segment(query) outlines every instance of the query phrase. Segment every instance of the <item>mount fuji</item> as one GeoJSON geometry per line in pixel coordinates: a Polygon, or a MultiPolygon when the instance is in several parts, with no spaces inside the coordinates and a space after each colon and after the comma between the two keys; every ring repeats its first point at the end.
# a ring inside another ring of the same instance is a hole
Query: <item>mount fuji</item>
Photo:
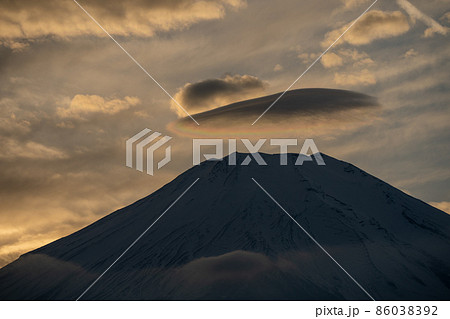
{"type": "MultiPolygon", "coordinates": [[[[288,154],[288,165],[280,166],[280,155],[261,154],[268,165],[259,167],[253,160],[246,166],[229,166],[226,158],[222,161],[206,161],[188,170],[152,194],[95,222],[72,234],[26,254],[0,270],[0,300],[75,300],[86,291],[81,300],[370,300],[367,292],[377,300],[450,300],[450,215],[408,195],[348,163],[323,155],[326,165],[322,167],[311,161],[299,166],[294,165],[298,155],[288,154]],[[87,291],[88,287],[166,210],[165,214],[87,291]],[[297,224],[253,181],[258,183],[296,220],[297,224]],[[301,229],[300,225],[335,259],[337,264],[301,229]],[[171,205],[191,184],[192,186],[175,204],[171,205]],[[353,277],[355,282],[339,267],[337,262],[353,277]]],[[[247,154],[237,153],[237,162],[241,163],[247,154]]]]}

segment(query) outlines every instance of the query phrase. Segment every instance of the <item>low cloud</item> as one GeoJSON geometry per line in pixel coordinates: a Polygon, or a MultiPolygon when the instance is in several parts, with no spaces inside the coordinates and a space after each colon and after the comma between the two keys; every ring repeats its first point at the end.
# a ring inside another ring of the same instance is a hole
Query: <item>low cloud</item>
{"type": "MultiPolygon", "coordinates": [[[[218,256],[204,257],[195,259],[180,267],[167,269],[164,275],[166,279],[162,281],[165,285],[160,286],[158,290],[153,293],[166,299],[190,299],[195,300],[214,299],[221,300],[231,296],[242,294],[243,298],[257,298],[261,299],[273,298],[278,299],[290,288],[286,283],[280,285],[280,278],[291,278],[293,282],[301,280],[306,272],[313,271],[311,261],[315,257],[311,253],[300,251],[283,252],[270,257],[263,253],[239,250],[235,250],[218,256]],[[240,287],[237,292],[236,287],[240,287]]],[[[154,277],[159,277],[160,272],[155,273],[154,277]]],[[[298,292],[303,293],[297,288],[293,289],[298,292]]]]}
{"type": "Polygon", "coordinates": [[[92,113],[114,114],[134,106],[140,103],[140,100],[136,97],[131,97],[127,96],[123,99],[106,99],[97,95],[85,95],[77,94],[71,99],[69,106],[65,108],[61,107],[57,108],[57,114],[62,118],[85,119],[86,116],[92,113]]]}
{"type": "Polygon", "coordinates": [[[411,18],[415,21],[416,19],[421,21],[429,27],[425,30],[424,35],[426,37],[430,37],[437,33],[442,35],[446,35],[450,29],[441,25],[436,21],[432,18],[422,12],[416,7],[406,0],[397,0],[397,4],[408,13],[411,18]]]}
{"type": "MultiPolygon", "coordinates": [[[[339,286],[343,285],[347,279],[333,267],[322,272],[328,275],[314,278],[315,285],[308,284],[311,280],[310,274],[317,272],[316,262],[318,258],[314,250],[307,251],[297,250],[285,251],[269,256],[263,253],[244,250],[234,250],[218,255],[191,259],[177,267],[149,267],[144,264],[132,269],[122,268],[119,275],[132,281],[138,279],[140,285],[133,285],[124,293],[117,289],[121,284],[111,280],[100,290],[94,289],[90,291],[88,298],[95,300],[106,300],[127,299],[131,296],[144,299],[159,300],[220,300],[233,298],[261,300],[284,299],[289,295],[293,299],[299,300],[311,297],[311,288],[313,288],[315,299],[329,299],[331,295],[326,287],[331,278],[339,286]],[[280,278],[285,279],[280,284],[280,278]]],[[[20,300],[25,299],[36,300],[47,299],[70,300],[77,297],[73,292],[82,291],[99,276],[74,262],[60,259],[37,251],[21,256],[21,262],[11,264],[2,271],[2,289],[0,296],[8,300],[20,300]],[[52,276],[52,280],[41,280],[49,274],[52,276]],[[18,286],[25,288],[17,290],[18,286]],[[58,289],[62,285],[65,289],[58,289]],[[27,284],[33,282],[33,286],[27,284]]]]}
{"type": "Polygon", "coordinates": [[[253,252],[237,250],[219,256],[207,257],[196,259],[181,267],[177,271],[177,275],[183,277],[184,281],[189,281],[193,283],[202,283],[208,285],[215,282],[221,281],[225,282],[247,280],[256,277],[265,272],[271,271],[276,264],[265,255],[253,252]]]}
{"type": "MultiPolygon", "coordinates": [[[[202,1],[182,0],[167,1],[159,0],[131,0],[123,2],[117,1],[92,0],[87,2],[80,1],[81,5],[86,8],[107,31],[114,35],[129,36],[149,37],[160,31],[167,31],[186,28],[195,23],[206,20],[220,19],[224,17],[227,8],[237,9],[246,5],[244,0],[206,0],[202,1]]],[[[0,38],[2,45],[18,49],[23,48],[23,44],[16,39],[24,39],[31,40],[51,36],[59,38],[65,38],[86,35],[107,36],[73,1],[63,2],[56,0],[39,1],[29,0],[19,1],[0,1],[0,38]]]]}
{"type": "MultiPolygon", "coordinates": [[[[201,112],[231,103],[260,95],[265,89],[267,85],[266,83],[254,76],[248,75],[227,75],[223,78],[209,79],[193,83],[188,83],[179,90],[174,97],[189,113],[196,113],[201,112]]],[[[186,116],[185,112],[178,107],[173,101],[171,106],[177,113],[180,117],[186,116]]]]}
{"type": "MultiPolygon", "coordinates": [[[[346,42],[353,45],[366,45],[378,39],[390,38],[403,34],[409,30],[410,26],[406,17],[401,11],[388,12],[376,10],[372,10],[365,14],[341,39],[336,45],[346,42]]],[[[321,44],[323,47],[327,47],[332,43],[349,27],[351,23],[348,24],[327,33],[321,44]]]]}

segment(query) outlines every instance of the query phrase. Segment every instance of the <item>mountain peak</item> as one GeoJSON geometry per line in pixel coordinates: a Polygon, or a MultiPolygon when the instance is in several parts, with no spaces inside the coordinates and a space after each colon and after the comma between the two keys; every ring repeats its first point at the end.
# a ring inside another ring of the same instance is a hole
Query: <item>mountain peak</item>
{"type": "MultiPolygon", "coordinates": [[[[260,165],[253,159],[246,165],[228,165],[229,156],[220,161],[206,161],[188,170],[154,193],[101,219],[77,232],[31,252],[0,270],[0,299],[75,299],[106,269],[154,222],[158,221],[98,282],[83,298],[95,300],[128,299],[210,299],[245,300],[257,299],[304,300],[339,299],[366,300],[367,296],[285,213],[259,186],[260,185],[351,274],[378,300],[407,299],[446,299],[450,298],[449,262],[447,254],[449,242],[449,216],[442,212],[400,191],[350,164],[322,154],[327,165],[321,166],[312,161],[294,165],[298,154],[287,154],[287,166],[280,165],[280,154],[260,154],[268,165],[260,165]],[[177,199],[188,187],[192,187],[181,198],[177,199]]],[[[251,154],[235,153],[239,163],[251,154]]]]}

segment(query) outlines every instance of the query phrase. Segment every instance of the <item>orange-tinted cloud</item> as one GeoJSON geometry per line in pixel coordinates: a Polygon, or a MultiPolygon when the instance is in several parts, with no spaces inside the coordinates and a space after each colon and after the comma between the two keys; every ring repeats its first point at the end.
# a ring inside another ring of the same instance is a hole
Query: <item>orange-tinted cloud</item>
{"type": "MultiPolygon", "coordinates": [[[[142,37],[148,37],[159,31],[167,31],[185,28],[200,21],[224,18],[226,8],[236,9],[246,5],[244,0],[206,0],[202,1],[182,0],[169,1],[159,0],[138,0],[116,1],[92,0],[90,1],[79,1],[82,6],[93,15],[100,24],[111,34],[125,36],[132,35],[142,37]]],[[[1,44],[17,49],[22,49],[26,44],[15,40],[26,39],[30,40],[49,36],[64,38],[84,35],[107,36],[73,1],[45,0],[47,1],[21,0],[22,1],[0,1],[0,36],[1,44]]]]}
{"type": "Polygon", "coordinates": [[[140,103],[139,98],[126,96],[124,99],[112,98],[114,99],[106,99],[97,95],[87,95],[77,94],[72,99],[68,107],[66,108],[60,106],[57,110],[57,114],[63,118],[69,118],[82,119],[89,114],[94,113],[114,114],[134,106],[140,103]]]}
{"type": "Polygon", "coordinates": [[[334,82],[338,85],[347,86],[347,85],[351,86],[358,85],[371,85],[376,84],[376,79],[374,74],[367,69],[363,69],[362,71],[349,73],[335,73],[334,76],[334,82]]]}
{"type": "Polygon", "coordinates": [[[343,60],[340,56],[335,53],[331,52],[330,52],[321,57],[321,64],[326,68],[330,68],[339,66],[343,65],[343,60]]]}
{"type": "MultiPolygon", "coordinates": [[[[368,44],[378,39],[388,38],[398,36],[408,31],[410,27],[406,16],[401,11],[388,12],[376,10],[372,10],[365,14],[341,39],[336,45],[346,42],[353,45],[363,45],[368,44]]],[[[332,43],[349,27],[351,23],[349,23],[339,28],[331,31],[326,34],[324,39],[321,43],[323,47],[327,47],[332,43]]]]}
{"type": "Polygon", "coordinates": [[[52,159],[65,158],[66,154],[60,150],[36,142],[30,141],[23,143],[11,138],[0,137],[0,146],[2,150],[0,154],[0,158],[7,159],[17,158],[40,159],[52,159]]]}
{"type": "MultiPolygon", "coordinates": [[[[364,66],[374,64],[374,62],[369,56],[366,52],[361,52],[355,49],[340,49],[333,52],[329,52],[322,56],[320,61],[322,65],[326,68],[334,68],[342,66],[352,62],[354,66],[364,66]]],[[[306,63],[308,64],[314,61],[321,53],[303,53],[298,55],[298,58],[302,60],[302,63],[306,63]]]]}
{"type": "Polygon", "coordinates": [[[439,19],[448,23],[450,22],[450,12],[447,12],[439,19]]]}
{"type": "Polygon", "coordinates": [[[341,0],[341,1],[346,9],[350,9],[358,6],[368,1],[366,0],[341,0]]]}

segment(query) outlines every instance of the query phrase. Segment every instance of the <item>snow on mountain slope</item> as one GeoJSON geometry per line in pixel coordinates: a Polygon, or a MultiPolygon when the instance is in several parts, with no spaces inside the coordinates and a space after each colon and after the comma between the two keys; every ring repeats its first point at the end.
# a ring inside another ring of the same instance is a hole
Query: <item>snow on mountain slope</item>
{"type": "MultiPolygon", "coordinates": [[[[279,166],[279,155],[262,154],[268,166],[257,166],[253,160],[248,166],[228,166],[226,161],[208,161],[187,171],[154,193],[105,217],[81,230],[22,256],[0,270],[0,299],[74,300],[186,189],[198,178],[198,182],[83,296],[83,300],[127,300],[206,299],[247,300],[251,299],[302,300],[367,300],[368,296],[252,181],[254,177],[376,300],[426,299],[424,300],[450,299],[450,269],[449,244],[450,216],[398,190],[352,165],[324,155],[326,166],[319,166],[310,161],[295,167],[296,154],[288,154],[288,166],[279,166]]],[[[248,154],[237,154],[239,164],[248,154]]]]}

